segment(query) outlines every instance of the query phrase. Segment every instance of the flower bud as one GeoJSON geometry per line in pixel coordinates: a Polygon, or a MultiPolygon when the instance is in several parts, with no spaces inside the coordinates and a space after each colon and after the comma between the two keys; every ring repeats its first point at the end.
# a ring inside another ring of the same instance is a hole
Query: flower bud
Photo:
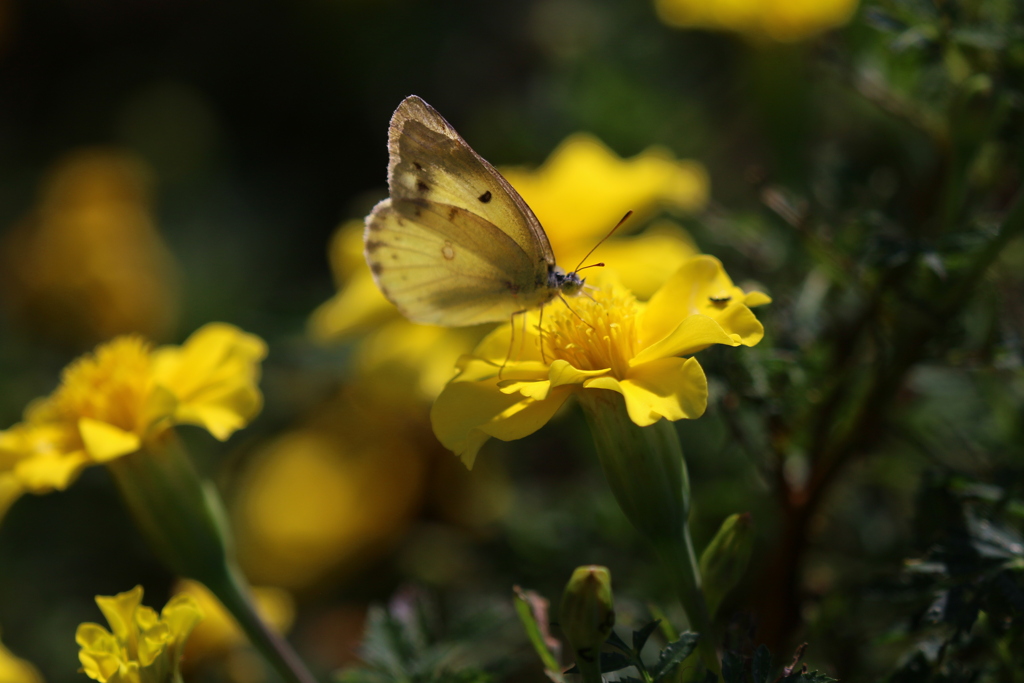
{"type": "Polygon", "coordinates": [[[710,615],[714,616],[721,602],[742,578],[749,564],[753,549],[754,538],[750,513],[736,513],[727,518],[701,556],[700,565],[704,593],[710,615]]]}
{"type": "Polygon", "coordinates": [[[562,631],[576,656],[577,664],[585,680],[595,680],[587,673],[596,670],[596,680],[600,680],[599,662],[601,646],[610,634],[615,620],[610,574],[608,569],[601,566],[589,565],[578,567],[574,572],[564,591],[560,607],[560,623],[562,631]]]}

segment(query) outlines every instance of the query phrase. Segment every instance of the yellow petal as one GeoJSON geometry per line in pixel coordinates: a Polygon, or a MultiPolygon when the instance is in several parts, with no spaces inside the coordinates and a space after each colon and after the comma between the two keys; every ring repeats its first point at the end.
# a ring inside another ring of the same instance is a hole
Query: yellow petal
{"type": "Polygon", "coordinates": [[[513,394],[517,393],[526,398],[537,400],[543,400],[547,397],[552,385],[551,381],[545,380],[540,381],[525,381],[499,382],[498,385],[500,391],[505,394],[513,394]]]}
{"type": "Polygon", "coordinates": [[[526,400],[518,403],[504,411],[486,424],[480,427],[480,431],[492,437],[505,441],[517,440],[535,432],[548,422],[562,405],[572,392],[572,387],[563,386],[553,390],[545,400],[539,401],[526,400]]]}
{"type": "Polygon", "coordinates": [[[381,294],[367,269],[365,276],[358,275],[330,299],[315,309],[309,320],[309,333],[313,340],[322,343],[341,340],[353,334],[372,328],[377,324],[393,318],[397,313],[396,308],[381,294]]]}
{"type": "Polygon", "coordinates": [[[641,334],[643,345],[650,347],[673,335],[675,340],[663,343],[658,351],[640,352],[644,360],[671,355],[693,353],[713,343],[755,345],[763,336],[763,327],[745,304],[748,298],[758,304],[767,302],[767,297],[759,293],[747,294],[733,284],[717,259],[705,255],[688,260],[650,300],[641,319],[641,334]],[[703,315],[719,324],[724,337],[711,327],[699,327],[694,330],[708,337],[706,341],[689,343],[684,337],[685,328],[680,330],[680,323],[694,315],[703,315]]]}
{"type": "Polygon", "coordinates": [[[584,250],[588,249],[629,210],[633,210],[640,220],[662,202],[689,210],[703,206],[708,196],[708,176],[702,165],[694,162],[675,160],[667,150],[653,147],[630,159],[622,159],[593,135],[576,134],[566,138],[538,170],[502,169],[505,176],[524,198],[547,228],[555,253],[568,262],[580,257],[572,253],[580,242],[592,242],[584,250]]]}
{"type": "Polygon", "coordinates": [[[700,315],[691,315],[680,322],[672,332],[658,342],[643,349],[630,362],[631,367],[638,367],[657,359],[692,354],[712,344],[721,344],[733,346],[739,345],[740,341],[726,333],[719,323],[706,316],[700,315]]]}
{"type": "Polygon", "coordinates": [[[80,472],[92,462],[83,449],[69,453],[43,452],[21,460],[15,466],[13,471],[18,480],[29,490],[35,493],[43,493],[55,490],[64,490],[75,480],[80,472]]]}
{"type": "Polygon", "coordinates": [[[485,382],[451,382],[442,392],[431,409],[431,421],[435,434],[444,446],[461,457],[467,466],[471,466],[477,452],[490,435],[505,440],[519,439],[539,429],[565,401],[569,392],[567,388],[555,390],[543,402],[526,399],[519,394],[507,395],[500,392],[495,381],[485,382]]]}
{"type": "Polygon", "coordinates": [[[670,420],[689,419],[700,417],[706,409],[707,397],[707,381],[702,369],[696,359],[662,358],[631,369],[628,379],[620,381],[610,377],[603,377],[588,381],[585,386],[589,388],[613,390],[623,394],[631,421],[640,426],[649,426],[663,417],[670,420]]]}
{"type": "Polygon", "coordinates": [[[266,345],[258,337],[245,333],[233,326],[215,322],[196,331],[181,348],[163,347],[153,353],[153,372],[156,383],[168,389],[179,400],[175,418],[182,423],[196,424],[205,428],[220,440],[225,440],[236,430],[245,425],[259,412],[262,406],[262,396],[257,386],[259,375],[259,362],[266,354],[266,345]]]}
{"type": "Polygon", "coordinates": [[[173,638],[176,642],[183,643],[195,627],[204,617],[203,613],[194,597],[186,594],[178,594],[171,598],[161,612],[161,619],[167,624],[173,638]]]}
{"type": "Polygon", "coordinates": [[[139,436],[104,422],[84,417],[79,420],[78,426],[80,434],[87,453],[96,463],[102,463],[133,452],[139,449],[141,441],[139,436]]]}
{"type": "Polygon", "coordinates": [[[136,630],[134,616],[141,603],[143,595],[143,589],[140,584],[130,590],[113,596],[96,596],[95,601],[107,620],[113,634],[119,641],[126,642],[135,638],[136,630]]]}
{"type": "Polygon", "coordinates": [[[6,647],[0,644],[0,681],[7,683],[43,683],[42,677],[33,665],[10,652],[6,647]]]}
{"type": "Polygon", "coordinates": [[[753,291],[746,294],[743,301],[743,304],[751,308],[771,303],[772,301],[771,297],[759,291],[753,291]]]}
{"type": "MultiPolygon", "coordinates": [[[[618,275],[618,281],[641,300],[649,299],[685,262],[699,253],[688,233],[676,224],[666,220],[655,223],[641,234],[634,236],[610,239],[602,245],[591,261],[603,262],[618,275]]],[[[585,271],[588,283],[594,282],[593,270],[585,271]]],[[[576,265],[574,259],[569,266],[576,265]]]]}

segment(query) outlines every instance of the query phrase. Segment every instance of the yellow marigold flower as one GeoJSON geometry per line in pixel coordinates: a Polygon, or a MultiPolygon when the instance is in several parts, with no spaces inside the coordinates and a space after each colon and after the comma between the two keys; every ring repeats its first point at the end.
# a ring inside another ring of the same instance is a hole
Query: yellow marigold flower
{"type": "Polygon", "coordinates": [[[184,645],[192,630],[204,616],[194,598],[188,595],[178,595],[171,599],[159,614],[154,610],[141,604],[143,593],[141,585],[130,591],[113,596],[96,596],[96,602],[110,626],[110,631],[97,623],[84,623],[79,625],[75,638],[80,647],[79,658],[84,673],[102,683],[169,683],[180,680],[179,666],[184,645]]]}
{"type": "Polygon", "coordinates": [[[78,346],[132,332],[161,340],[173,331],[178,315],[177,265],[155,226],[152,208],[150,170],[138,156],[115,149],[97,148],[74,151],[58,161],[44,180],[37,205],[0,240],[0,299],[19,323],[41,335],[78,346]]]}
{"type": "Polygon", "coordinates": [[[848,22],[857,6],[857,0],[654,0],[659,17],[667,24],[678,27],[691,28],[705,28],[734,31],[760,38],[764,37],[783,42],[791,42],[803,39],[842,25],[848,22]]]}
{"type": "Polygon", "coordinates": [[[26,408],[24,421],[0,433],[0,472],[8,471],[27,489],[38,494],[68,487],[86,465],[105,463],[138,450],[144,441],[177,424],[201,425],[222,441],[251,420],[260,411],[263,399],[258,388],[259,362],[267,352],[261,339],[225,324],[213,323],[198,330],[181,347],[167,346],[154,349],[139,336],[121,336],[76,360],[65,369],[58,389],[49,396],[35,401],[26,408]]]}
{"type": "MultiPolygon", "coordinates": [[[[621,159],[594,137],[581,133],[567,138],[538,170],[502,169],[505,175],[535,211],[545,228],[561,266],[571,269],[629,209],[636,213],[627,229],[640,223],[660,205],[687,211],[700,210],[707,201],[709,181],[705,169],[697,162],[673,159],[667,151],[654,146],[631,159],[621,159]]],[[[363,221],[343,223],[333,238],[328,252],[339,293],[316,310],[310,320],[311,335],[321,341],[336,340],[352,334],[372,331],[357,352],[356,364],[366,372],[383,370],[406,385],[411,384],[428,400],[436,396],[450,378],[454,361],[476,345],[484,333],[477,329],[446,329],[415,325],[404,319],[376,288],[363,256],[363,221]]],[[[600,259],[614,265],[624,284],[642,297],[648,297],[682,262],[698,253],[684,231],[666,220],[638,236],[614,237],[601,247],[600,259]]]]}
{"type": "Polygon", "coordinates": [[[604,285],[589,295],[572,299],[573,310],[555,304],[544,309],[543,327],[538,313],[530,313],[522,330],[517,323],[513,340],[511,324],[497,329],[457,365],[460,371],[439,396],[432,409],[432,422],[438,439],[471,467],[479,448],[491,436],[505,441],[524,437],[544,425],[573,392],[588,389],[610,390],[623,395],[630,419],[642,428],[663,419],[698,418],[706,409],[707,389],[705,374],[692,354],[714,344],[753,346],[761,340],[764,329],[749,308],[771,301],[761,292],[745,293],[733,284],[717,259],[702,255],[686,262],[646,304],[639,302],[630,291],[604,277],[604,285]]]}

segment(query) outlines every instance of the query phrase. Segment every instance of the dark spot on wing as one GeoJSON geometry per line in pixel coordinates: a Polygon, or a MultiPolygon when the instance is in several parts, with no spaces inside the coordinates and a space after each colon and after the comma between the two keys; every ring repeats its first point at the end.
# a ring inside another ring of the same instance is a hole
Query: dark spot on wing
{"type": "Polygon", "coordinates": [[[512,294],[517,294],[521,288],[519,286],[511,281],[507,281],[503,284],[505,284],[512,294]]]}
{"type": "Polygon", "coordinates": [[[492,193],[488,190],[483,193],[483,194],[478,197],[479,201],[483,203],[487,203],[491,201],[492,197],[492,193]]]}
{"type": "Polygon", "coordinates": [[[373,240],[369,240],[365,242],[365,249],[368,253],[372,253],[385,244],[379,241],[373,240]]]}
{"type": "Polygon", "coordinates": [[[454,221],[455,216],[458,214],[458,210],[456,207],[452,207],[449,211],[448,218],[449,221],[454,221]]]}
{"type": "Polygon", "coordinates": [[[379,275],[384,269],[382,265],[378,262],[373,262],[375,263],[370,264],[371,271],[375,274],[379,275]]]}
{"type": "Polygon", "coordinates": [[[398,260],[399,257],[397,253],[392,253],[391,257],[393,261],[394,260],[398,260]]]}
{"type": "Polygon", "coordinates": [[[430,189],[428,185],[424,182],[418,179],[416,182],[416,190],[422,193],[426,193],[430,189]]]}

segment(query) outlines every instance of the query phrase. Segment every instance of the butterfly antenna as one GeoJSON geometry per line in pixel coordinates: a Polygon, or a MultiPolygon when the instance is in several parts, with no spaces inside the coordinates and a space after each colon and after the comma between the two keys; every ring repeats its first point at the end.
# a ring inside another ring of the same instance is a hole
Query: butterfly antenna
{"type": "MultiPolygon", "coordinates": [[[[578,265],[572,272],[579,272],[582,265],[597,248],[613,234],[632,214],[634,212],[630,209],[623,217],[611,230],[611,231],[602,238],[583,258],[578,265]]],[[[604,264],[594,264],[596,265],[602,265],[604,264]]]]}

